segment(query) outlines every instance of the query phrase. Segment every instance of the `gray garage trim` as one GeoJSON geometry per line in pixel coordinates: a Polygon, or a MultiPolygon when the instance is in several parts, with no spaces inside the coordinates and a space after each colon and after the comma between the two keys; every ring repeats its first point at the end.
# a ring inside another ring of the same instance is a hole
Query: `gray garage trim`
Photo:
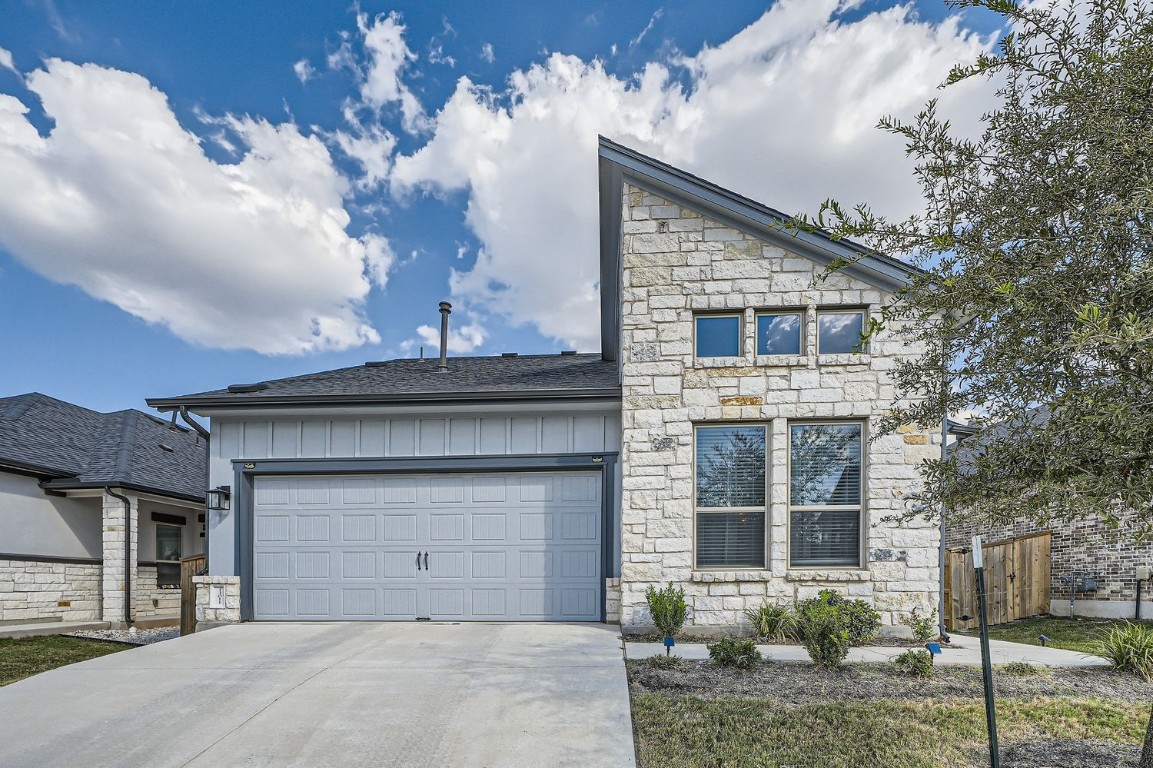
{"type": "Polygon", "coordinates": [[[602,577],[600,587],[600,621],[606,621],[607,599],[605,579],[620,577],[620,544],[617,505],[612,502],[616,495],[615,468],[619,458],[617,453],[590,454],[569,454],[471,457],[328,459],[268,459],[252,461],[233,460],[234,478],[231,512],[237,515],[236,558],[241,582],[241,621],[252,621],[254,610],[254,485],[256,476],[296,475],[409,474],[557,471],[600,471],[602,479],[602,577]]]}

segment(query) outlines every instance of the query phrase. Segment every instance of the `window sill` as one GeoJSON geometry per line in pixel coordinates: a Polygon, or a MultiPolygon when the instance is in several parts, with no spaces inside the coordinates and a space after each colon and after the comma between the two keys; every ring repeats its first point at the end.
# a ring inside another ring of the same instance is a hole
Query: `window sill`
{"type": "Polygon", "coordinates": [[[786,580],[792,582],[800,582],[817,581],[824,582],[831,581],[860,582],[869,581],[871,577],[870,571],[866,569],[842,568],[818,568],[808,569],[791,569],[786,572],[786,580]]]}
{"type": "Polygon", "coordinates": [[[737,356],[735,357],[710,357],[704,358],[698,357],[694,357],[693,364],[693,368],[746,368],[750,366],[749,360],[744,356],[737,356]]]}
{"type": "Polygon", "coordinates": [[[693,571],[691,575],[691,581],[697,583],[738,582],[766,582],[780,577],[767,570],[734,570],[732,571],[693,571]]]}
{"type": "Polygon", "coordinates": [[[754,359],[754,364],[758,367],[806,367],[810,365],[811,360],[810,356],[802,355],[757,355],[754,359]]]}
{"type": "Polygon", "coordinates": [[[869,353],[859,354],[847,353],[849,354],[822,354],[817,356],[817,364],[820,366],[829,366],[868,365],[872,362],[869,353]]]}

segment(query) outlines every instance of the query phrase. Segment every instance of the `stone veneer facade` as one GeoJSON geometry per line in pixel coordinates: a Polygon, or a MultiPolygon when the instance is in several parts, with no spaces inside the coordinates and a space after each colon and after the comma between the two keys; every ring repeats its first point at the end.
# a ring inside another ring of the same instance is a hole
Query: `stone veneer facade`
{"type": "Polygon", "coordinates": [[[926,612],[937,606],[939,529],[924,520],[902,525],[881,522],[882,516],[903,510],[903,498],[917,482],[919,462],[940,452],[938,436],[911,428],[873,440],[865,446],[864,545],[867,558],[860,568],[808,569],[788,568],[787,426],[794,419],[854,419],[869,422],[882,416],[896,394],[888,374],[907,349],[884,334],[874,340],[866,354],[815,356],[816,308],[863,308],[875,314],[885,297],[877,288],[838,272],[814,285],[818,264],[637,188],[625,186],[622,239],[622,385],[622,556],[619,612],[625,629],[649,626],[645,589],[671,581],[684,587],[690,612],[689,629],[730,628],[747,623],[742,612],[766,601],[782,603],[811,597],[825,587],[874,604],[888,633],[904,633],[900,620],[915,608],[926,612]],[[712,571],[694,569],[693,430],[697,424],[751,422],[769,425],[766,570],[712,571]],[[806,355],[758,359],[754,354],[754,311],[775,308],[804,311],[806,355]],[[732,310],[744,314],[744,354],[737,358],[694,359],[694,312],[732,310]]]}
{"type": "Polygon", "coordinates": [[[101,567],[100,563],[30,561],[26,560],[0,560],[0,622],[81,621],[99,621],[101,617],[101,567]]]}
{"type": "Polygon", "coordinates": [[[225,576],[205,575],[192,577],[195,588],[195,610],[196,630],[201,631],[225,624],[241,623],[240,604],[240,578],[235,576],[225,576]],[[210,593],[213,586],[223,587],[223,606],[211,607],[210,593]]]}

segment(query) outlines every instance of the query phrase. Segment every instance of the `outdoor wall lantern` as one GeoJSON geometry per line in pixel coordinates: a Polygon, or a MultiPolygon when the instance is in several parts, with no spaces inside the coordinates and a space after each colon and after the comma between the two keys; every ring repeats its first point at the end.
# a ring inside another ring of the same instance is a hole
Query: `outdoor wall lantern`
{"type": "Polygon", "coordinates": [[[230,509],[230,496],[231,498],[230,486],[224,485],[216,488],[208,490],[206,494],[206,509],[216,511],[226,511],[230,509]]]}

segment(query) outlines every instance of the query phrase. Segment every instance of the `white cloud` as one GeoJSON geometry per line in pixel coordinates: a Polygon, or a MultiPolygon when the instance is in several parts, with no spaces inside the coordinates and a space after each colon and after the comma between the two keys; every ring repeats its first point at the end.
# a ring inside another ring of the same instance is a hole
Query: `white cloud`
{"type": "Polygon", "coordinates": [[[388,104],[399,103],[405,130],[411,133],[419,132],[427,126],[428,120],[418,99],[401,80],[402,73],[417,57],[407,46],[404,41],[405,28],[398,13],[394,12],[387,15],[377,15],[370,25],[367,14],[359,14],[357,19],[358,27],[369,60],[362,71],[360,94],[365,103],[377,110],[388,104]]]}
{"type": "Polygon", "coordinates": [[[634,47],[640,43],[654,27],[657,21],[663,16],[664,11],[663,7],[656,10],[650,19],[646,27],[633,39],[629,43],[630,48],[634,47]]]}
{"type": "Polygon", "coordinates": [[[378,125],[363,126],[357,120],[352,131],[336,130],[329,135],[343,153],[360,164],[363,172],[356,185],[364,190],[370,190],[382,185],[387,178],[391,167],[392,154],[396,144],[396,137],[378,125]]]}
{"type": "Polygon", "coordinates": [[[531,323],[543,334],[586,351],[598,346],[596,136],[600,133],[786,212],[813,211],[830,195],[847,202],[867,201],[880,211],[901,216],[915,210],[920,199],[900,140],[873,127],[884,113],[910,116],[935,95],[970,128],[988,103],[989,86],[974,81],[939,93],[936,89],[954,63],[971,59],[991,44],[948,20],[936,25],[918,20],[908,6],[893,7],[843,24],[836,15],[848,5],[832,0],[782,0],[746,29],[724,43],[668,65],[650,64],[635,79],[623,80],[606,72],[601,63],[558,54],[511,76],[507,92],[495,93],[461,77],[452,96],[436,115],[432,138],[413,154],[396,157],[390,182],[394,193],[468,191],[467,223],[483,245],[471,270],[452,273],[452,293],[483,312],[505,316],[512,324],[531,323]]]}
{"type": "Polygon", "coordinates": [[[494,49],[491,43],[484,43],[482,47],[480,55],[481,59],[490,64],[495,61],[495,56],[494,49]]]}
{"type": "Polygon", "coordinates": [[[307,83],[315,74],[315,69],[307,59],[302,59],[293,64],[293,71],[302,84],[307,83]]]}
{"type": "Polygon", "coordinates": [[[8,50],[0,46],[0,68],[6,69],[18,75],[21,73],[16,69],[12,53],[8,50]]]}
{"type": "Polygon", "coordinates": [[[384,284],[392,257],[386,240],[379,236],[349,237],[343,200],[348,187],[319,138],[303,136],[293,123],[276,125],[244,116],[216,120],[243,154],[236,164],[219,164],[206,157],[198,137],[180,126],[164,95],[137,74],[52,59],[25,79],[56,126],[45,137],[27,120],[27,107],[15,97],[0,94],[0,167],[5,168],[0,190],[0,246],[49,279],[73,285],[144,320],[164,326],[191,343],[224,349],[245,348],[276,355],[345,349],[380,339],[363,314],[363,302],[373,282],[384,284]]]}
{"type": "MultiPolygon", "coordinates": [[[[473,322],[458,328],[450,327],[447,347],[449,352],[455,354],[467,354],[472,352],[483,344],[487,336],[486,330],[478,323],[473,322]]],[[[416,330],[420,340],[431,350],[432,356],[439,355],[440,333],[439,328],[421,324],[416,330]]],[[[402,346],[409,350],[418,342],[414,340],[402,346]]]]}

